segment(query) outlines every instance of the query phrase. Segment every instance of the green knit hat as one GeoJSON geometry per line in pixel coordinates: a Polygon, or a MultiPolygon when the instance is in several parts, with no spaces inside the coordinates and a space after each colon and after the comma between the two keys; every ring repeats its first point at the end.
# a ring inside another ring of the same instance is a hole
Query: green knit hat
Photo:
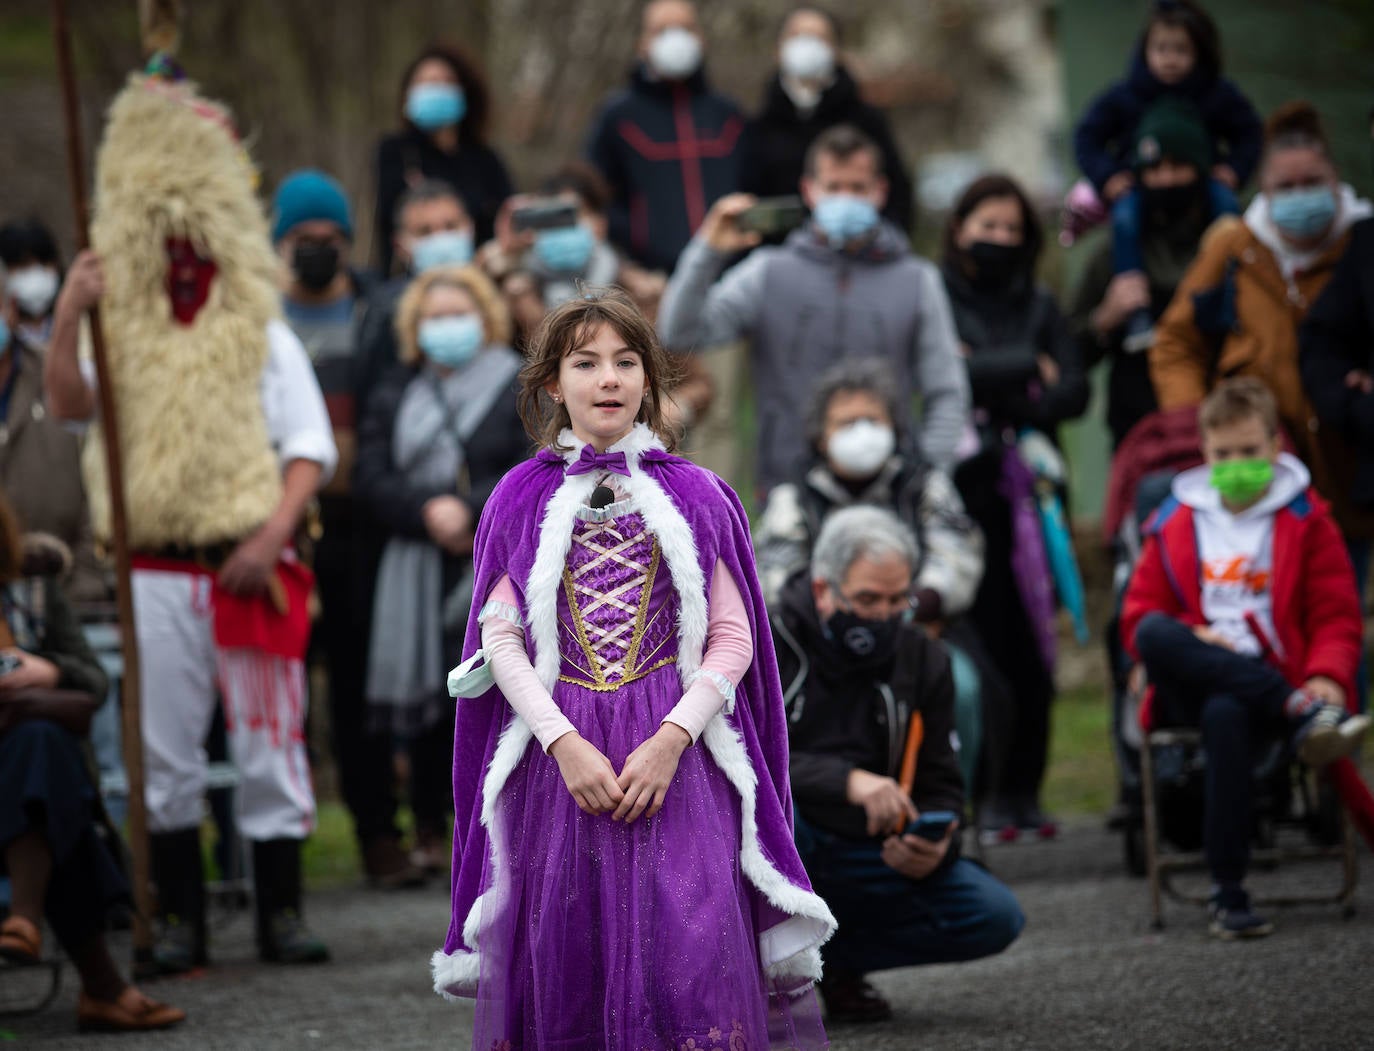
{"type": "Polygon", "coordinates": [[[1192,163],[1205,178],[1212,164],[1212,147],[1200,112],[1194,104],[1182,98],[1166,95],[1145,111],[1137,127],[1131,157],[1133,168],[1137,171],[1151,166],[1166,156],[1179,163],[1192,163]]]}

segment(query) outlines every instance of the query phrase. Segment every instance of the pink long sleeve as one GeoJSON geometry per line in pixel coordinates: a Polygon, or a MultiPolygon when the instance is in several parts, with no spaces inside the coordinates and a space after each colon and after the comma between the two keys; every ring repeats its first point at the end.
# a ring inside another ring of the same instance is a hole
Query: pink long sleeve
{"type": "Polygon", "coordinates": [[[562,712],[537,677],[526,653],[523,629],[514,590],[508,576],[503,576],[491,592],[479,615],[483,648],[495,682],[512,708],[527,724],[545,752],[561,737],[576,729],[562,712]]]}
{"type": "Polygon", "coordinates": [[[727,567],[718,559],[713,573],[706,645],[701,667],[695,680],[663,721],[670,721],[687,731],[694,744],[711,718],[728,702],[732,707],[735,687],[748,669],[753,659],[753,646],[747,611],[741,594],[727,567]]]}

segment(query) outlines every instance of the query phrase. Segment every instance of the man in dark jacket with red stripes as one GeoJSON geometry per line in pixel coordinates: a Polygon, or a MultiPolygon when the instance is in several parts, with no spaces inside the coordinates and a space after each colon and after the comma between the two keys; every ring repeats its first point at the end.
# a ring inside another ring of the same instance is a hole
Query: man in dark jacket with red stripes
{"type": "Polygon", "coordinates": [[[703,41],[695,5],[689,0],[653,0],[643,8],[638,63],[627,88],[613,95],[602,108],[586,146],[586,158],[600,170],[614,192],[609,214],[609,239],[638,264],[671,273],[679,254],[716,200],[740,188],[739,147],[744,121],[736,102],[710,90],[702,70],[703,41]]]}
{"type": "Polygon", "coordinates": [[[837,510],[826,520],[817,539],[809,572],[796,575],[785,588],[772,624],[789,721],[790,767],[798,848],[813,885],[832,908],[841,926],[824,950],[825,970],[820,986],[830,1021],[879,1021],[892,1015],[890,1006],[864,979],[865,972],[931,963],[969,961],[999,952],[1017,938],[1025,919],[1012,893],[978,864],[959,856],[958,826],[965,794],[957,760],[952,672],[945,648],[909,621],[917,546],[908,528],[891,511],[866,506],[837,510]],[[906,751],[917,749],[909,791],[901,785],[906,751]]]}

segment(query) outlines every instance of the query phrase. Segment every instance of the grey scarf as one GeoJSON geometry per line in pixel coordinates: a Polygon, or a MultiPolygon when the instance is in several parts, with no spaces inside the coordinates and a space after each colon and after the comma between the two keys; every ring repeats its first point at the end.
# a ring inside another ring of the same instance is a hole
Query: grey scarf
{"type": "MultiPolygon", "coordinates": [[[[387,707],[392,729],[410,732],[426,724],[445,683],[447,670],[443,650],[446,609],[461,607],[465,616],[468,606],[457,593],[472,586],[467,572],[451,597],[442,595],[443,551],[431,541],[394,537],[387,542],[378,572],[366,690],[370,704],[387,707]]],[[[398,471],[416,488],[447,489],[461,496],[459,481],[467,462],[465,444],[510,386],[522,361],[509,347],[487,348],[463,368],[441,378],[427,366],[407,385],[398,411],[392,437],[393,458],[398,471]]]]}

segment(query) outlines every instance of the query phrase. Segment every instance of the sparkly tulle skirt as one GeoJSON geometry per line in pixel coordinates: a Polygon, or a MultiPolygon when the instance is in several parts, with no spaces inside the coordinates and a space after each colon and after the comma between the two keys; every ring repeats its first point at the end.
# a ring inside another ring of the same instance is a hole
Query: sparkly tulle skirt
{"type": "MultiPolygon", "coordinates": [[[[493,839],[497,859],[479,919],[481,958],[473,1047],[485,1051],[742,1051],[825,1048],[826,1043],[813,990],[794,995],[770,989],[760,961],[758,933],[783,918],[752,888],[740,870],[741,799],[700,742],[684,751],[661,813],[631,824],[581,813],[562,780],[557,763],[532,740],[498,798],[493,839]]],[[[618,772],[633,749],[650,737],[683,693],[676,665],[669,664],[616,691],[597,691],[560,681],[554,698],[581,734],[603,752],[618,772]]]]}

